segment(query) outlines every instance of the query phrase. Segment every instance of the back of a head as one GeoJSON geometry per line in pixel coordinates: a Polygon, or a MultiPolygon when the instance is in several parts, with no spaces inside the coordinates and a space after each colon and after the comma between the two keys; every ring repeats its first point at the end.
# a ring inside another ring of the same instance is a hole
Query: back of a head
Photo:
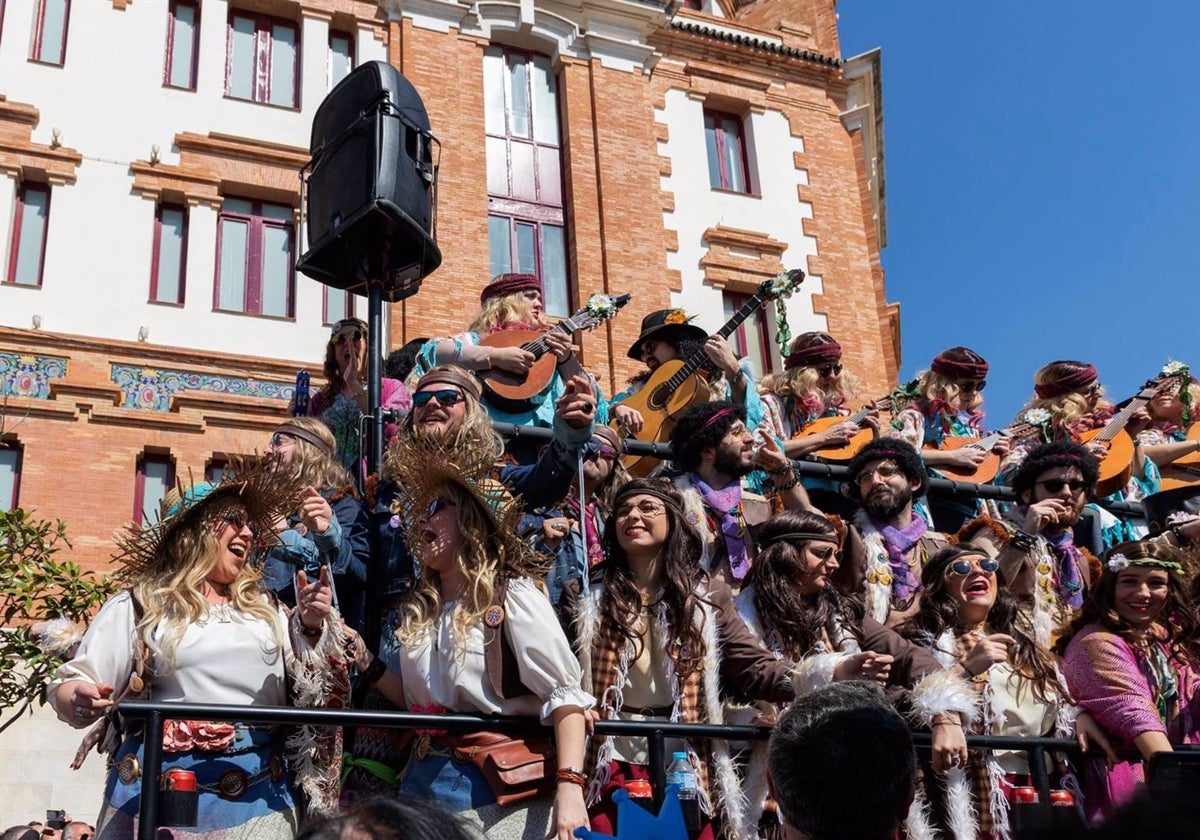
{"type": "Polygon", "coordinates": [[[28,825],[17,825],[6,829],[0,836],[0,840],[39,840],[39,835],[38,831],[28,825]]]}
{"type": "Polygon", "coordinates": [[[369,798],[357,803],[339,816],[323,822],[309,822],[297,836],[297,840],[479,840],[452,812],[438,802],[381,796],[369,798]]]}
{"type": "Polygon", "coordinates": [[[865,682],[838,682],[797,699],[778,721],[769,741],[768,765],[773,791],[785,824],[810,840],[891,840],[912,801],[917,763],[908,726],[887,700],[881,688],[865,682]]]}

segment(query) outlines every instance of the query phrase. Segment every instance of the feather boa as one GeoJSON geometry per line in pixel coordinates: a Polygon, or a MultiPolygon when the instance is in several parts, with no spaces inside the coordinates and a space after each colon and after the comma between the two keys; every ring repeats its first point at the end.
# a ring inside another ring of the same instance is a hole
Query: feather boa
{"type": "Polygon", "coordinates": [[[862,534],[866,550],[866,598],[865,603],[867,615],[880,623],[886,623],[892,604],[892,573],[888,561],[888,554],[881,535],[871,523],[865,512],[860,510],[852,520],[862,534]]]}

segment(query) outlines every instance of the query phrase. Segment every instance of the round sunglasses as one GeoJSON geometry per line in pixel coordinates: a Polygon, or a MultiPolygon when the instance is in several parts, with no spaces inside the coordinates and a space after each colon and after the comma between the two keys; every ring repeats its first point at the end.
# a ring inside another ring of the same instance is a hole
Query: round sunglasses
{"type": "Polygon", "coordinates": [[[976,559],[961,558],[954,561],[947,566],[945,573],[947,577],[952,575],[965,577],[970,574],[974,567],[987,574],[994,574],[1000,566],[997,559],[985,557],[976,559]]]}

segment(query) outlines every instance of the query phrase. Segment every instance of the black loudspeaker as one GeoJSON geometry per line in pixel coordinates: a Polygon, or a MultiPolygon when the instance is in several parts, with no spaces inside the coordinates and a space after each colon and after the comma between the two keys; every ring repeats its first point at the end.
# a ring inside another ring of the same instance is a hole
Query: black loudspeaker
{"type": "Polygon", "coordinates": [[[436,242],[436,195],[437,167],[433,157],[438,142],[432,134],[423,102],[412,84],[389,63],[377,61],[362,65],[340,82],[323,101],[314,117],[310,145],[311,159],[302,176],[307,189],[306,209],[309,250],[299,259],[297,270],[322,283],[364,295],[371,282],[380,283],[385,300],[396,301],[416,293],[423,278],[438,268],[442,258],[436,242]]]}

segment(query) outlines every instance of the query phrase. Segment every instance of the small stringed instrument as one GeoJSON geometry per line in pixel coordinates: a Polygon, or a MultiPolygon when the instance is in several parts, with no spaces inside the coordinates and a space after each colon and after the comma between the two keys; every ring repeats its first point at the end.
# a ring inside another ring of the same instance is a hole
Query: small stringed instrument
{"type": "Polygon", "coordinates": [[[1135,455],[1134,441],[1125,429],[1131,415],[1150,402],[1163,385],[1158,379],[1152,380],[1101,428],[1081,433],[1079,442],[1084,445],[1095,442],[1107,444],[1107,451],[1101,459],[1096,493],[1099,498],[1120,491],[1128,482],[1132,475],[1132,468],[1135,455]]]}
{"type": "Polygon", "coordinates": [[[495,368],[480,373],[479,377],[483,383],[485,400],[501,410],[516,413],[529,410],[532,398],[542,392],[552,381],[558,364],[556,357],[550,352],[546,337],[549,332],[558,331],[567,335],[593,328],[614,317],[631,299],[630,293],[617,296],[596,294],[579,310],[547,331],[502,330],[480,338],[479,345],[497,348],[519,346],[536,357],[533,365],[523,374],[495,368]]]}
{"type": "MultiPolygon", "coordinates": [[[[647,442],[667,442],[674,425],[674,418],[690,405],[712,400],[718,389],[703,376],[702,369],[712,369],[708,355],[702,349],[683,360],[676,359],[660,364],[640,390],[620,402],[640,412],[644,419],[643,428],[637,434],[618,428],[622,434],[647,442]]],[[[761,283],[753,297],[743,304],[716,334],[727,339],[740,325],[766,302],[788,296],[799,286],[805,276],[803,270],[793,269],[761,283]]],[[[627,455],[623,460],[624,467],[635,477],[645,477],[657,466],[659,459],[651,456],[627,455]]]]}
{"type": "Polygon", "coordinates": [[[936,468],[939,472],[950,474],[957,480],[973,483],[987,483],[992,481],[999,471],[1002,458],[991,451],[1003,439],[1017,440],[1035,434],[1038,430],[1038,426],[1024,422],[1011,425],[981,438],[950,436],[944,437],[940,446],[929,444],[924,447],[925,450],[951,450],[963,448],[979,450],[987,453],[986,458],[974,467],[956,467],[941,465],[936,468]]]}
{"type": "Polygon", "coordinates": [[[884,411],[891,410],[896,399],[896,394],[892,393],[870,403],[851,415],[824,417],[815,419],[805,426],[799,434],[793,435],[793,439],[800,439],[823,433],[832,428],[843,423],[853,423],[861,428],[846,444],[827,447],[810,452],[809,455],[826,461],[838,463],[849,462],[865,446],[874,438],[874,432],[865,423],[866,418],[874,410],[884,411]]]}
{"type": "MultiPolygon", "coordinates": [[[[1159,468],[1161,474],[1160,489],[1165,490],[1175,489],[1179,487],[1200,484],[1200,452],[1192,452],[1168,464],[1162,465],[1159,468]]],[[[1200,421],[1190,426],[1187,433],[1187,440],[1200,440],[1200,421]]]]}

